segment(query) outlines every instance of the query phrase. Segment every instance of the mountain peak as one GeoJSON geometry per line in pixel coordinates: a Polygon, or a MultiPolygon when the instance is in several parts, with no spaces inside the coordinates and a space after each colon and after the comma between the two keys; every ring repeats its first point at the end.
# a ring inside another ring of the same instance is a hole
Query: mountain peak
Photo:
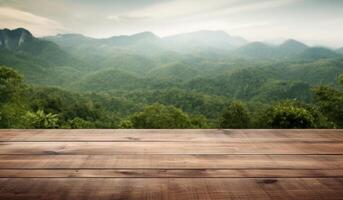
{"type": "Polygon", "coordinates": [[[282,47],[288,47],[299,48],[304,49],[308,48],[308,46],[301,42],[293,39],[289,39],[287,40],[279,46],[282,47]]]}
{"type": "Polygon", "coordinates": [[[30,41],[34,39],[33,35],[27,30],[23,28],[19,28],[12,30],[8,29],[4,29],[0,30],[0,48],[11,50],[17,49],[22,46],[22,44],[28,41],[30,41]]]}
{"type": "Polygon", "coordinates": [[[159,39],[159,37],[153,33],[148,31],[144,31],[146,32],[137,33],[133,35],[129,36],[130,37],[141,39],[159,39]]]}
{"type": "Polygon", "coordinates": [[[300,54],[301,53],[302,53],[309,48],[308,46],[303,43],[293,39],[288,39],[290,40],[287,40],[279,46],[278,50],[280,54],[286,57],[288,57],[300,54]]]}
{"type": "Polygon", "coordinates": [[[33,36],[30,31],[26,30],[28,29],[21,28],[17,28],[12,30],[6,28],[4,29],[0,29],[1,36],[2,35],[6,35],[4,34],[11,36],[20,36],[18,37],[25,35],[26,37],[30,37],[33,38],[33,36]]]}
{"type": "Polygon", "coordinates": [[[18,28],[11,31],[17,33],[22,34],[26,34],[32,37],[33,37],[32,33],[26,29],[22,28],[18,28]]]}

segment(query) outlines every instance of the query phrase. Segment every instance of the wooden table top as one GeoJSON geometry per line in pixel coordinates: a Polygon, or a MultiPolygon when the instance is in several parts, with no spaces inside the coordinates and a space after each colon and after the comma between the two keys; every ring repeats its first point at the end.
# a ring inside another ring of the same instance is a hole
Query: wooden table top
{"type": "Polygon", "coordinates": [[[0,200],[25,199],[43,200],[92,200],[157,199],[180,200],[213,199],[335,199],[343,199],[343,130],[169,130],[0,130],[0,200]]]}

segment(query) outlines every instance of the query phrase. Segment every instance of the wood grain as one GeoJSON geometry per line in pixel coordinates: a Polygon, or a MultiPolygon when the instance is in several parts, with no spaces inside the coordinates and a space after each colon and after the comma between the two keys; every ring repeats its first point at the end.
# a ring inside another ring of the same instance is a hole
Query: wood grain
{"type": "Polygon", "coordinates": [[[123,154],[343,154],[343,142],[314,142],[310,141],[306,142],[291,142],[287,143],[283,142],[242,142],[238,143],[234,142],[224,142],[218,141],[217,143],[197,142],[198,143],[180,142],[99,142],[0,142],[0,154],[43,154],[76,155],[100,155],[123,154]]]}
{"type": "Polygon", "coordinates": [[[341,200],[343,195],[342,185],[343,179],[339,178],[297,178],[271,179],[267,178],[259,179],[213,178],[209,179],[205,178],[198,179],[186,178],[168,178],[164,179],[156,178],[110,178],[106,179],[100,178],[85,178],[81,179],[73,178],[34,178],[30,179],[26,178],[6,178],[0,180],[1,187],[0,199],[13,200],[31,199],[40,200],[60,200],[93,199],[112,200],[131,199],[138,200],[145,199],[154,200],[169,199],[176,200],[229,199],[294,199],[309,200],[318,199],[341,200]]]}
{"type": "Polygon", "coordinates": [[[343,178],[343,170],[291,170],[284,170],[272,169],[268,170],[248,169],[243,170],[205,169],[192,169],[188,170],[172,169],[119,169],[112,170],[108,169],[94,169],[90,170],[80,169],[63,169],[61,170],[51,169],[0,169],[0,178],[73,178],[291,178],[289,177],[298,178],[311,178],[315,177],[320,178],[326,178],[331,177],[336,178],[338,177],[343,178]]]}
{"type": "Polygon", "coordinates": [[[104,200],[145,199],[191,200],[204,199],[216,199],[220,200],[233,199],[343,199],[343,130],[217,130],[205,129],[203,130],[0,130],[0,200],[32,199],[37,200],[67,200],[100,199],[104,200]]]}
{"type": "Polygon", "coordinates": [[[312,130],[299,130],[295,129],[289,130],[229,130],[208,129],[180,130],[176,129],[168,130],[158,130],[154,129],[148,130],[136,130],[132,129],[128,130],[121,129],[117,130],[102,129],[92,130],[83,129],[69,130],[17,130],[2,130],[0,136],[0,142],[13,141],[38,141],[45,142],[51,141],[55,142],[60,141],[78,142],[76,141],[115,142],[144,142],[155,141],[160,142],[164,141],[171,142],[224,142],[244,142],[255,141],[266,142],[281,141],[285,142],[290,141],[315,141],[343,141],[342,131],[333,129],[334,130],[324,130],[320,129],[312,130]]]}
{"type": "Polygon", "coordinates": [[[80,155],[0,155],[0,169],[7,169],[11,168],[18,169],[66,169],[70,168],[77,169],[121,169],[125,168],[134,169],[343,169],[343,156],[339,155],[166,155],[80,155]]]}

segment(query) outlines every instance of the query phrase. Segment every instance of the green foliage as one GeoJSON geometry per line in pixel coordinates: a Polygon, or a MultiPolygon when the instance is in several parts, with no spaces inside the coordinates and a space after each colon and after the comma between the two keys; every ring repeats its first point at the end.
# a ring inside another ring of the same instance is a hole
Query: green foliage
{"type": "Polygon", "coordinates": [[[315,97],[314,99],[315,103],[321,112],[327,116],[329,120],[335,123],[339,128],[343,128],[343,94],[342,92],[332,88],[323,86],[314,89],[315,97]]]}
{"type": "Polygon", "coordinates": [[[339,81],[341,85],[342,84],[343,86],[343,75],[342,73],[339,77],[339,81]]]}
{"type": "Polygon", "coordinates": [[[191,128],[192,126],[191,122],[188,115],[181,110],[173,106],[167,106],[160,104],[153,104],[153,105],[146,107],[143,112],[137,113],[136,113],[131,117],[131,121],[133,125],[134,128],[150,128],[154,129],[165,128],[165,129],[170,128],[191,128]]]}
{"type": "Polygon", "coordinates": [[[23,119],[25,122],[25,127],[28,128],[36,128],[40,129],[53,128],[57,128],[59,119],[57,114],[54,114],[50,113],[46,114],[43,110],[39,110],[36,112],[27,112],[23,118],[23,119]]]}
{"type": "Polygon", "coordinates": [[[161,90],[138,91],[134,91],[128,94],[124,93],[125,97],[133,102],[137,102],[136,105],[144,104],[149,105],[153,104],[157,102],[166,105],[172,105],[183,110],[184,111],[193,115],[203,115],[212,120],[217,118],[221,113],[223,108],[227,102],[227,98],[221,96],[209,95],[203,94],[203,93],[185,90],[174,88],[170,88],[161,90]]]}
{"type": "Polygon", "coordinates": [[[95,127],[94,123],[90,122],[78,117],[77,117],[72,120],[70,120],[66,126],[67,128],[78,129],[86,129],[95,128],[95,127]]]}
{"type": "Polygon", "coordinates": [[[9,68],[4,67],[0,67],[0,128],[12,128],[21,127],[21,117],[25,112],[26,102],[24,101],[22,91],[23,91],[22,78],[17,72],[9,68]]]}
{"type": "Polygon", "coordinates": [[[192,126],[192,128],[197,128],[202,129],[209,128],[211,127],[209,123],[207,118],[205,116],[201,115],[194,115],[196,116],[191,116],[190,119],[192,126]]]}
{"type": "Polygon", "coordinates": [[[27,109],[26,106],[17,102],[12,102],[1,106],[0,109],[0,128],[23,128],[22,116],[24,115],[27,109]]]}
{"type": "Polygon", "coordinates": [[[241,102],[236,101],[231,103],[226,107],[226,108],[220,120],[220,127],[223,128],[235,128],[233,129],[242,128],[248,128],[250,123],[250,117],[248,112],[244,106],[241,102]]]}
{"type": "Polygon", "coordinates": [[[314,119],[310,112],[307,110],[303,108],[297,107],[291,104],[281,103],[283,104],[278,104],[274,106],[269,110],[267,111],[266,116],[266,124],[271,127],[274,128],[312,128],[315,126],[314,123],[314,119]]]}
{"type": "Polygon", "coordinates": [[[3,67],[0,66],[0,105],[9,101],[12,99],[17,96],[21,86],[22,77],[15,71],[9,68],[3,67]]]}
{"type": "Polygon", "coordinates": [[[267,110],[263,116],[261,124],[264,124],[261,126],[272,128],[332,128],[333,124],[328,122],[326,118],[318,111],[314,108],[310,106],[305,105],[295,101],[286,101],[275,104],[267,110]]]}
{"type": "Polygon", "coordinates": [[[123,129],[128,129],[133,128],[133,124],[131,120],[127,119],[125,119],[121,121],[119,127],[123,129]]]}
{"type": "MultiPolygon", "coordinates": [[[[78,35],[70,35],[45,38],[58,44],[35,38],[25,29],[16,29],[13,36],[8,29],[0,36],[6,39],[9,47],[0,47],[0,65],[10,66],[11,68],[0,67],[0,128],[23,128],[38,127],[71,128],[216,128],[310,128],[322,128],[343,127],[343,93],[337,83],[337,74],[343,73],[343,57],[326,48],[310,48],[299,42],[290,40],[279,46],[272,47],[261,43],[252,43],[238,49],[229,51],[233,46],[228,47],[226,34],[220,33],[207,33],[196,39],[191,33],[186,40],[180,40],[179,36],[166,43],[151,33],[146,33],[125,37],[117,37],[101,40],[94,39],[78,35]],[[224,37],[203,40],[209,35],[224,37]],[[49,124],[54,117],[59,116],[54,125],[49,124]],[[237,101],[226,107],[226,102],[237,101]],[[20,38],[26,39],[18,46],[20,38]],[[190,38],[194,38],[196,42],[189,42],[190,38]],[[25,76],[24,80],[16,71],[25,76]],[[283,102],[290,99],[295,101],[283,102]]],[[[343,75],[338,79],[343,85],[343,75]]]]}

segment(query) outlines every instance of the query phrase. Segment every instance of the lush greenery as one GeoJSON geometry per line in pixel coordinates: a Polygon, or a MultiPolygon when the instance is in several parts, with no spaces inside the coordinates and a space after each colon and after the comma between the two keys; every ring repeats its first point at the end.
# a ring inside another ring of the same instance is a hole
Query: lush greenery
{"type": "MultiPolygon", "coordinates": [[[[102,41],[78,35],[68,35],[37,39],[24,30],[15,30],[27,38],[22,46],[16,46],[15,36],[6,38],[10,46],[0,47],[0,113],[0,128],[343,128],[343,75],[343,57],[337,52],[323,48],[312,48],[292,39],[279,46],[271,46],[261,43],[244,44],[243,39],[236,43],[244,46],[228,46],[230,41],[224,33],[201,33],[198,37],[188,36],[161,39],[151,33],[144,33],[132,36],[110,38],[102,41]],[[204,37],[215,37],[216,34],[228,39],[223,41],[213,40],[209,43],[204,43],[204,37]],[[185,42],[188,37],[199,39],[197,47],[185,42]]],[[[8,30],[4,35],[12,33],[8,30]]]]}
{"type": "Polygon", "coordinates": [[[145,96],[146,100],[140,102],[136,93],[127,95],[133,102],[127,102],[123,99],[115,98],[108,94],[100,94],[92,95],[92,93],[83,95],[55,88],[45,88],[24,84],[20,75],[10,68],[0,67],[0,92],[1,96],[0,103],[0,128],[7,128],[220,128],[328,128],[343,127],[343,92],[339,89],[332,88],[327,86],[321,86],[313,89],[314,99],[307,103],[296,100],[288,100],[266,104],[262,103],[234,101],[230,103],[228,99],[212,96],[204,97],[196,93],[187,94],[179,90],[170,90],[169,92],[155,93],[145,96]],[[189,111],[188,113],[173,105],[178,105],[189,111]],[[159,100],[165,104],[158,103],[148,104],[159,100]],[[203,103],[204,99],[209,98],[207,103],[203,103]],[[226,99],[228,105],[224,105],[226,99]],[[121,113],[122,109],[127,111],[121,113]]]}

